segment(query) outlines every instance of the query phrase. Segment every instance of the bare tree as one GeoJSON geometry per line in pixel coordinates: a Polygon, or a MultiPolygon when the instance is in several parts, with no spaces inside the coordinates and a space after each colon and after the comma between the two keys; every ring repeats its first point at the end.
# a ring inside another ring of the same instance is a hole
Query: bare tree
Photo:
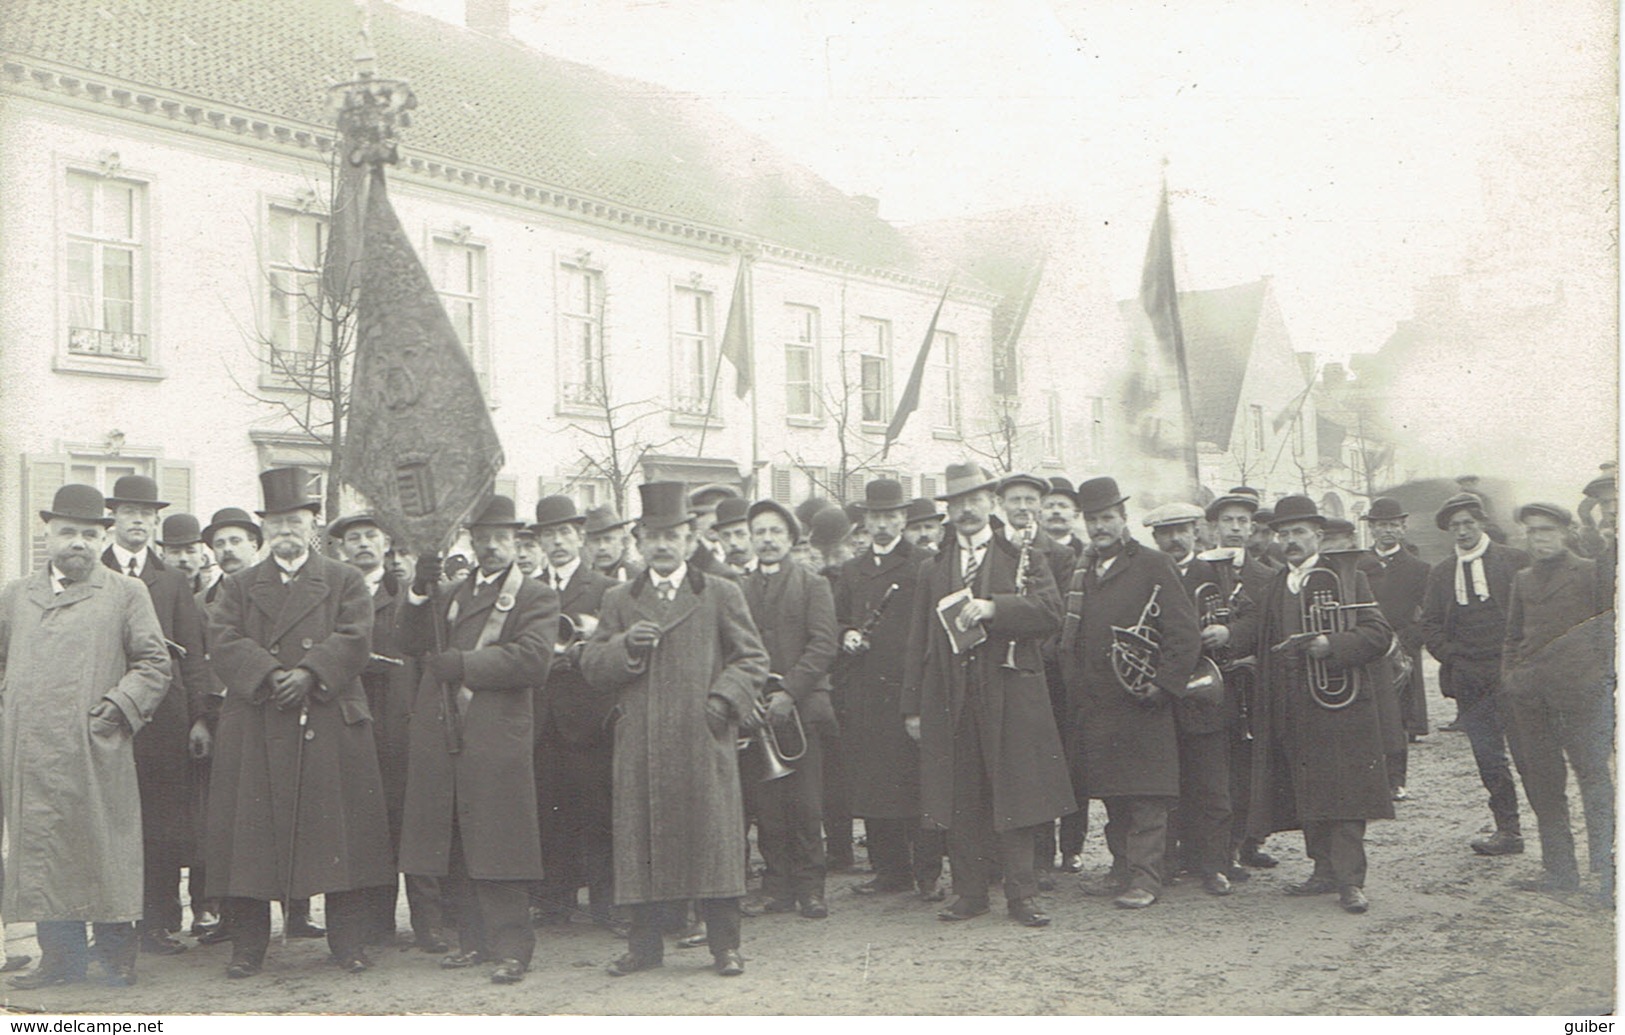
{"type": "Polygon", "coordinates": [[[1019,408],[1019,402],[1013,397],[1001,396],[996,399],[994,415],[985,429],[964,438],[964,446],[967,451],[990,462],[996,472],[1008,472],[1017,470],[1017,461],[1026,457],[1020,449],[1021,444],[1037,426],[1036,423],[1021,424],[1016,419],[1019,408]]]}

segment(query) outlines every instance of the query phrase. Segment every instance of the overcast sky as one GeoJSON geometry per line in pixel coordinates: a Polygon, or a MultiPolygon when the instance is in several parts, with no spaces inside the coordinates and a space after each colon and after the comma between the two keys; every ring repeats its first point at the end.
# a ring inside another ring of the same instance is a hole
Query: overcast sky
{"type": "MultiPolygon", "coordinates": [[[[1349,0],[1154,3],[1128,0],[513,0],[513,33],[538,49],[702,97],[845,191],[878,196],[886,219],[907,222],[1062,200],[1097,227],[1105,273],[1120,298],[1133,296],[1165,158],[1183,287],[1218,287],[1272,274],[1296,347],[1334,356],[1377,349],[1411,308],[1413,289],[1432,275],[1457,271],[1487,242],[1481,175],[1489,164],[1529,195],[1544,190],[1552,163],[1573,163],[1571,138],[1588,134],[1607,143],[1613,107],[1613,8],[1598,0],[1375,3],[1349,0]],[[1533,144],[1509,166],[1509,140],[1533,144]]],[[[1554,277],[1586,261],[1547,207],[1536,205],[1513,232],[1529,236],[1554,277]]],[[[401,5],[459,22],[464,0],[404,0],[401,5]]],[[[1605,189],[1612,167],[1604,161],[1582,190],[1605,189]]]]}

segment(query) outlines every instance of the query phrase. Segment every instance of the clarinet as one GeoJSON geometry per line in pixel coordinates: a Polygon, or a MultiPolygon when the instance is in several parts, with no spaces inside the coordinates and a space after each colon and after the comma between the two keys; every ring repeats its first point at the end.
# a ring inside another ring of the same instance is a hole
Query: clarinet
{"type": "Polygon", "coordinates": [[[860,639],[859,652],[867,652],[871,646],[871,635],[877,629],[885,610],[893,596],[900,589],[899,584],[894,582],[887,589],[878,603],[871,611],[862,625],[857,629],[860,639]]]}
{"type": "MultiPolygon", "coordinates": [[[[1037,533],[1036,523],[1020,530],[1021,544],[1015,581],[1016,595],[1025,595],[1030,578],[1030,562],[1032,545],[1037,533]]],[[[1001,668],[1012,670],[1017,669],[1016,658],[1016,640],[1012,638],[1008,643],[1006,658],[1001,664],[1001,668]]]]}

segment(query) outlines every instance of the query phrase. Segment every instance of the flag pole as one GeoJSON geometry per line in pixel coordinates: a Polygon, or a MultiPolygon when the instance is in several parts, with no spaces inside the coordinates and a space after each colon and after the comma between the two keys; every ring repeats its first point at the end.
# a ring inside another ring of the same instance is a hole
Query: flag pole
{"type": "Polygon", "coordinates": [[[702,426],[695,458],[703,457],[705,440],[711,420],[712,409],[714,405],[715,390],[720,374],[722,360],[721,345],[719,340],[716,350],[716,360],[708,393],[706,399],[707,405],[702,416],[702,426]]]}
{"type": "MultiPolygon", "coordinates": [[[[1198,450],[1188,363],[1178,302],[1176,280],[1171,309],[1171,323],[1184,426],[1183,447],[1190,486],[1190,500],[1200,500],[1201,492],[1198,450]]],[[[1167,208],[1166,160],[1165,158],[1162,185],[1162,205],[1167,208]]],[[[1170,270],[1172,261],[1171,220],[1169,216],[1170,270]]]]}

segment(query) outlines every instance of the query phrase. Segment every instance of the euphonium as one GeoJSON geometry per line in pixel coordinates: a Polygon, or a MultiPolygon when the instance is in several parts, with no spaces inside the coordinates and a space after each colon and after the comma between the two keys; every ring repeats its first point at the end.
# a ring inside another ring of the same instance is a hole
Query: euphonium
{"type": "MultiPolygon", "coordinates": [[[[1305,576],[1300,589],[1300,614],[1302,630],[1297,639],[1348,631],[1356,624],[1355,612],[1359,609],[1377,607],[1376,602],[1347,602],[1344,597],[1353,583],[1360,551],[1327,551],[1321,555],[1333,568],[1314,568],[1305,576]]],[[[1358,698],[1363,677],[1358,666],[1334,672],[1325,659],[1314,658],[1306,652],[1304,656],[1306,677],[1309,692],[1315,703],[1332,711],[1346,707],[1358,698]]]]}

